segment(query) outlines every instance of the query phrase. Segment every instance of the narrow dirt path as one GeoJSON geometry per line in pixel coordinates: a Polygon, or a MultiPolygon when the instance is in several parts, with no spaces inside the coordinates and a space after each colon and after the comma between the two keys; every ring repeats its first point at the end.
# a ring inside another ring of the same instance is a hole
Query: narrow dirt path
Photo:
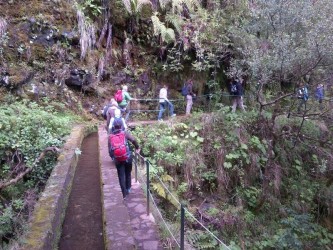
{"type": "Polygon", "coordinates": [[[96,132],[86,137],[83,142],[81,150],[82,152],[80,156],[73,182],[72,190],[69,199],[62,231],[59,247],[60,250],[104,250],[103,227],[102,214],[101,191],[100,181],[99,160],[98,135],[96,132]]]}

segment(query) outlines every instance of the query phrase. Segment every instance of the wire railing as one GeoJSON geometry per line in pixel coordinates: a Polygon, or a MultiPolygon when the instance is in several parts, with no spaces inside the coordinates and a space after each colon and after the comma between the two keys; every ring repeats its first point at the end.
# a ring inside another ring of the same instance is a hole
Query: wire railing
{"type": "Polygon", "coordinates": [[[163,223],[166,229],[171,236],[174,242],[181,250],[185,250],[185,213],[189,216],[204,229],[206,233],[207,233],[218,242],[220,249],[230,250],[230,248],[220,239],[196,218],[173,194],[168,187],[156,173],[154,176],[159,182],[163,187],[165,191],[174,201],[180,211],[180,231],[178,236],[174,235],[171,228],[166,221],[161,212],[158,206],[150,189],[151,175],[150,171],[151,169],[151,163],[146,158],[136,153],[132,156],[134,157],[135,171],[135,181],[138,182],[139,177],[145,188],[147,200],[147,206],[146,211],[148,216],[151,212],[150,202],[154,205],[157,214],[163,223]],[[140,170],[145,172],[146,178],[146,182],[140,173],[140,170]]]}
{"type": "MultiPolygon", "coordinates": [[[[157,120],[157,117],[160,110],[159,99],[147,98],[149,99],[134,99],[127,108],[126,120],[134,120],[147,119],[147,117],[150,119],[157,120]]],[[[192,111],[211,112],[217,108],[216,104],[218,103],[226,105],[230,105],[232,95],[226,92],[219,92],[221,93],[207,94],[193,97],[193,102],[192,111]]],[[[184,96],[183,98],[173,99],[169,99],[169,103],[170,101],[174,107],[174,112],[179,115],[184,114],[186,109],[186,99],[184,96]]],[[[169,118],[170,116],[168,105],[165,105],[168,107],[165,109],[164,116],[165,118],[169,118]]]]}
{"type": "MultiPolygon", "coordinates": [[[[158,98],[151,98],[149,99],[136,99],[128,106],[126,120],[136,121],[149,119],[156,120],[160,110],[158,98]]],[[[220,92],[218,93],[204,94],[193,98],[193,102],[192,111],[210,112],[215,111],[221,108],[221,106],[231,106],[234,95],[231,95],[227,92],[220,92]]],[[[322,113],[325,111],[332,110],[333,106],[333,98],[329,98],[327,97],[320,103],[313,97],[306,102],[306,109],[300,105],[300,102],[295,95],[290,95],[291,107],[286,103],[286,110],[290,110],[297,117],[300,109],[304,113],[310,113],[315,112],[322,113]]],[[[173,104],[175,113],[180,115],[185,114],[186,106],[186,97],[175,99],[168,99],[173,104]]],[[[255,93],[250,92],[242,96],[245,108],[246,108],[252,105],[257,105],[255,99],[256,101],[255,93]]],[[[166,119],[170,118],[170,113],[168,107],[167,107],[164,113],[166,119]]]]}

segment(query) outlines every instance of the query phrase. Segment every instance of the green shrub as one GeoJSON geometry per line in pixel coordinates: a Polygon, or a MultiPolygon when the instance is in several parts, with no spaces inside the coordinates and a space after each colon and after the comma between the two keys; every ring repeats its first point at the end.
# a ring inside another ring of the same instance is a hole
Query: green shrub
{"type": "Polygon", "coordinates": [[[0,238],[2,243],[0,248],[5,246],[10,240],[17,237],[20,233],[26,222],[28,210],[31,209],[30,204],[24,200],[25,193],[32,189],[35,192],[41,191],[45,184],[56,162],[57,154],[51,152],[47,153],[41,159],[37,160],[43,151],[49,147],[55,147],[60,148],[64,142],[64,136],[70,132],[74,120],[78,120],[73,115],[60,113],[56,111],[50,106],[42,107],[33,102],[16,102],[12,99],[10,104],[2,104],[0,108],[0,115],[1,119],[0,126],[0,183],[5,183],[12,179],[29,168],[32,168],[29,174],[25,175],[24,178],[7,187],[0,190],[0,238]]]}

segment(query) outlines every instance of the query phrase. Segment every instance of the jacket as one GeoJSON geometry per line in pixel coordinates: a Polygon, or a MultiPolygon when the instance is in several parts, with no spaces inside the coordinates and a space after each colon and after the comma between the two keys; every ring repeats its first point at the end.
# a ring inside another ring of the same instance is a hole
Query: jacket
{"type": "Polygon", "coordinates": [[[324,87],[325,86],[321,85],[316,88],[315,95],[317,100],[322,100],[324,97],[324,87]]]}
{"type": "Polygon", "coordinates": [[[129,93],[123,90],[122,92],[123,96],[123,98],[122,102],[119,103],[119,106],[123,107],[127,105],[130,100],[132,100],[132,98],[129,94],[129,93]]]}
{"type": "Polygon", "coordinates": [[[188,83],[187,88],[187,95],[191,95],[192,97],[194,95],[193,90],[193,83],[188,83]]]}

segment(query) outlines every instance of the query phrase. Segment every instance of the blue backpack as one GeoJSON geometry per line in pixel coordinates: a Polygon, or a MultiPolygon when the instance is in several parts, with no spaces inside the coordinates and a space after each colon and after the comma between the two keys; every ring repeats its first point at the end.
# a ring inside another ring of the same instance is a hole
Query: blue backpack
{"type": "Polygon", "coordinates": [[[182,96],[186,96],[185,97],[188,95],[188,86],[187,85],[183,86],[183,87],[181,91],[182,96]]]}
{"type": "Polygon", "coordinates": [[[300,99],[304,99],[306,102],[309,98],[309,95],[308,90],[306,86],[303,87],[298,90],[298,98],[300,99]]]}

